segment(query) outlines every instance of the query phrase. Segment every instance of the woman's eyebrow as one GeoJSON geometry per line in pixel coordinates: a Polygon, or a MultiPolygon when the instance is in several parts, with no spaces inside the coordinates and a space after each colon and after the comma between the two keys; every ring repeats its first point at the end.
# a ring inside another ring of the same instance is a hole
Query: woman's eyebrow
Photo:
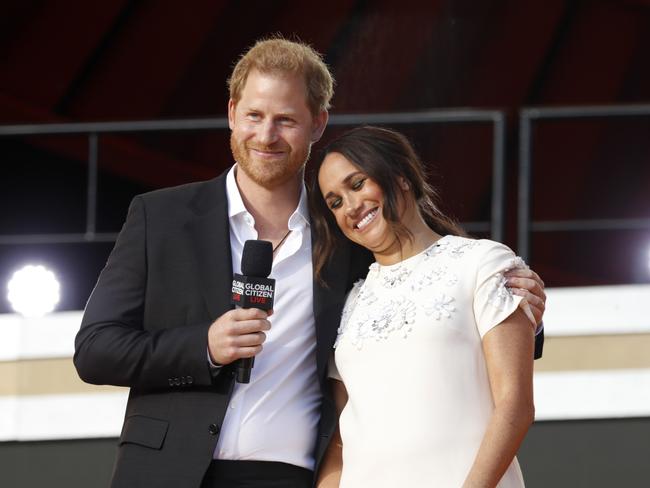
{"type": "MultiPolygon", "coordinates": [[[[346,176],[342,181],[346,185],[349,181],[351,179],[355,176],[359,174],[364,174],[360,171],[355,171],[346,176]]],[[[324,197],[325,200],[332,196],[335,196],[334,192],[330,191],[324,197]]]]}

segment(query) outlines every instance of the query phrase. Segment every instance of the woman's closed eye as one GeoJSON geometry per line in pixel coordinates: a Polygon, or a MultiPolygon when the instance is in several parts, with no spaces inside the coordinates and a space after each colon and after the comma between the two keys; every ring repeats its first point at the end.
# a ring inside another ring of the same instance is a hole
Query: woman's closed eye
{"type": "Polygon", "coordinates": [[[359,178],[359,179],[352,182],[351,187],[353,190],[357,191],[361,189],[364,185],[366,178],[359,178]]]}
{"type": "Polygon", "coordinates": [[[339,197],[335,198],[332,198],[327,202],[330,209],[333,210],[334,210],[340,207],[342,203],[342,199],[339,197]]]}

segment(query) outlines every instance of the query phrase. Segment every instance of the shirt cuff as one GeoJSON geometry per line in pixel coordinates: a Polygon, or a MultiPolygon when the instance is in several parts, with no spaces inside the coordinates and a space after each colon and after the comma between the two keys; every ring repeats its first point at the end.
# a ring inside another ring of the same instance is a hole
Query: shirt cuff
{"type": "Polygon", "coordinates": [[[209,349],[206,349],[208,365],[212,378],[215,379],[219,374],[223,366],[223,365],[216,363],[212,361],[209,353],[209,349]]]}

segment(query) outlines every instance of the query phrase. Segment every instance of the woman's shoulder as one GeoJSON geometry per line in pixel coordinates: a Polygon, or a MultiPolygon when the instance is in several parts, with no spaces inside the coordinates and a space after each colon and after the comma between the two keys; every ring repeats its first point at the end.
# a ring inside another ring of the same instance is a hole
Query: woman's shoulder
{"type": "Polygon", "coordinates": [[[489,239],[477,239],[469,237],[450,235],[445,236],[439,241],[440,245],[443,249],[455,254],[464,254],[469,251],[473,251],[479,254],[497,251],[515,254],[508,246],[500,242],[489,239]]]}
{"type": "Polygon", "coordinates": [[[439,252],[446,254],[449,259],[456,262],[465,269],[478,271],[482,270],[488,272],[498,269],[504,270],[527,267],[526,263],[510,248],[506,245],[497,241],[486,239],[475,239],[458,236],[445,236],[441,241],[439,252]]]}

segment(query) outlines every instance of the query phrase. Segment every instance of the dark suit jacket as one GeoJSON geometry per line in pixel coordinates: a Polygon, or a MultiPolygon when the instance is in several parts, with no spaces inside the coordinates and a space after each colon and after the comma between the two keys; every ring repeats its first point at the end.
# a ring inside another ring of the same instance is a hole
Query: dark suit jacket
{"type": "MultiPolygon", "coordinates": [[[[138,196],[132,202],[125,224],[87,305],[80,330],[76,338],[74,362],[80,377],[87,382],[131,387],[111,486],[129,488],[148,487],[198,488],[211,460],[233,387],[234,372],[229,365],[213,378],[207,364],[207,331],[212,322],[232,307],[230,303],[232,272],[225,178],[225,174],[212,180],[161,190],[138,196]]],[[[318,465],[335,426],[336,413],[326,379],[327,363],[334,341],[346,293],[357,279],[366,275],[372,256],[365,250],[347,243],[338,247],[331,266],[323,272],[327,287],[314,283],[314,309],[317,343],[317,370],[323,398],[315,457],[318,465]]]]}
{"type": "MultiPolygon", "coordinates": [[[[212,322],[230,308],[232,272],[225,178],[225,173],[216,179],[157,191],[136,197],[131,204],[126,222],[88,303],[75,344],[74,363],[81,378],[90,383],[129,386],[130,392],[111,486],[132,488],[143,487],[198,488],[211,460],[232,390],[235,375],[231,367],[226,367],[213,379],[207,361],[207,331],[212,322]]],[[[335,425],[335,411],[326,382],[327,361],[335,338],[345,294],[355,279],[365,274],[371,257],[358,248],[346,245],[337,250],[338,254],[324,274],[329,287],[314,284],[314,313],[316,325],[318,375],[324,397],[315,456],[319,461],[335,425]]]]}

